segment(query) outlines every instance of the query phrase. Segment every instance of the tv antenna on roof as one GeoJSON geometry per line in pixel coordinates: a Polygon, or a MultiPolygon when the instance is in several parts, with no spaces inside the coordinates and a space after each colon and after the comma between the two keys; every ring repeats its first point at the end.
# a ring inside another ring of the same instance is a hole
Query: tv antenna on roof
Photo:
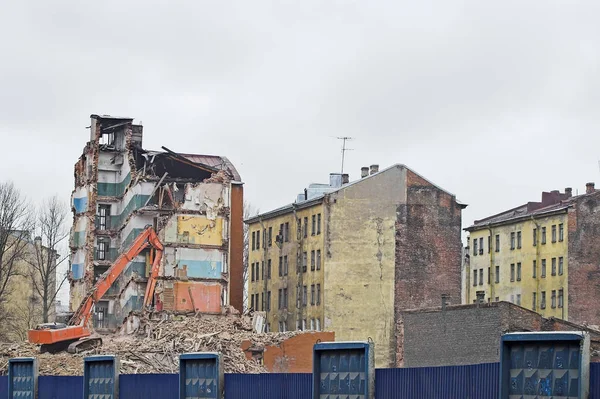
{"type": "Polygon", "coordinates": [[[346,147],[346,142],[350,140],[352,140],[355,138],[351,137],[344,136],[342,137],[337,137],[338,140],[342,140],[343,143],[341,151],[342,152],[341,167],[341,172],[343,175],[344,167],[345,154],[346,153],[344,152],[354,150],[346,147]]]}

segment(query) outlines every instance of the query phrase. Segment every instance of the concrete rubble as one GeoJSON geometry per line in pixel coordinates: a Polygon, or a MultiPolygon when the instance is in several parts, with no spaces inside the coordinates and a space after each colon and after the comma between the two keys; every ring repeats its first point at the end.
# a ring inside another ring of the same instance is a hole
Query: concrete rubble
{"type": "Polygon", "coordinates": [[[254,360],[247,359],[241,347],[242,340],[251,340],[253,348],[263,348],[268,345],[278,345],[298,332],[254,334],[251,316],[234,314],[222,315],[200,315],[192,316],[176,315],[163,312],[159,315],[155,314],[150,317],[140,314],[138,327],[132,332],[119,335],[103,336],[103,343],[102,347],[78,354],[70,354],[66,352],[55,354],[40,354],[37,346],[28,343],[0,344],[0,374],[6,374],[9,359],[15,357],[38,357],[40,375],[81,375],[83,371],[83,358],[90,355],[105,354],[118,355],[121,365],[121,374],[132,374],[178,373],[178,356],[183,353],[194,352],[222,352],[225,373],[258,373],[267,372],[265,368],[254,360]]]}

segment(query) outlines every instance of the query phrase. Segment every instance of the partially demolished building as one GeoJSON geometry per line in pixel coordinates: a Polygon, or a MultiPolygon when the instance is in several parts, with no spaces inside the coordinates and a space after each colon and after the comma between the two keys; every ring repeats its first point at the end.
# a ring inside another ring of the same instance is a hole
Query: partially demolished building
{"type": "MultiPolygon", "coordinates": [[[[74,221],[71,231],[70,308],[75,311],[96,281],[147,226],[153,226],[165,247],[161,268],[153,300],[155,309],[183,312],[220,313],[227,304],[242,310],[243,280],[242,262],[243,242],[243,187],[239,173],[226,157],[175,153],[163,147],[163,151],[150,151],[142,149],[143,127],[132,123],[134,118],[92,115],[89,141],[75,167],[75,188],[72,195],[72,206],[74,221]]],[[[117,327],[132,310],[141,309],[151,261],[145,251],[130,262],[117,282],[96,306],[93,323],[97,329],[117,327]]]]}

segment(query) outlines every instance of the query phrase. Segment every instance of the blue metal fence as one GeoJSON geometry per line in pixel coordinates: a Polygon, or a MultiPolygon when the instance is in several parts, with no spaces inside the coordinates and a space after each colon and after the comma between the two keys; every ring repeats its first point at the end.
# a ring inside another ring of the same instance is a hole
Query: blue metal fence
{"type": "Polygon", "coordinates": [[[39,376],[38,381],[38,399],[59,399],[66,398],[79,399],[83,398],[83,376],[39,376]]]}
{"type": "Polygon", "coordinates": [[[301,399],[308,399],[312,397],[311,389],[312,385],[312,374],[275,374],[225,374],[225,397],[228,399],[301,399]]]}
{"type": "MultiPolygon", "coordinates": [[[[477,365],[394,369],[376,369],[376,399],[498,399],[499,363],[477,365]]],[[[225,399],[304,399],[311,398],[312,374],[225,374],[225,399]]],[[[178,399],[178,374],[165,374],[149,375],[145,374],[131,375],[120,375],[120,397],[125,399],[178,399]]],[[[38,382],[39,399],[83,399],[83,377],[47,376],[40,376],[38,382]]],[[[600,399],[600,363],[590,363],[590,399],[600,399]]],[[[0,375],[0,399],[6,399],[8,391],[8,377],[0,375]]]]}

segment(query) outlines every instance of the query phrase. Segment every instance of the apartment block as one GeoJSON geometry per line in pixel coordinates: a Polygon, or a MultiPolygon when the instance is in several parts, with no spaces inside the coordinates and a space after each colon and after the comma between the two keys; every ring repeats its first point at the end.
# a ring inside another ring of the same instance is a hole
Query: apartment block
{"type": "Polygon", "coordinates": [[[600,292],[596,289],[599,279],[597,273],[600,256],[600,239],[597,233],[600,227],[600,196],[593,183],[589,183],[584,194],[573,196],[571,188],[565,189],[564,193],[557,191],[543,192],[541,202],[529,202],[523,205],[477,221],[466,229],[469,233],[468,255],[463,274],[463,296],[466,303],[481,302],[507,301],[538,312],[547,317],[554,317],[579,323],[594,325],[600,324],[600,309],[596,305],[600,299],[600,292]]]}
{"type": "Polygon", "coordinates": [[[397,344],[397,332],[401,325],[400,310],[437,305],[442,295],[460,303],[461,237],[461,211],[465,206],[456,201],[455,196],[439,188],[404,165],[395,165],[381,171],[377,165],[361,169],[361,178],[351,182],[347,174],[330,174],[329,184],[311,184],[293,203],[248,219],[250,234],[249,277],[249,307],[267,313],[267,326],[271,331],[310,330],[335,332],[336,340],[366,340],[371,337],[376,343],[376,367],[387,367],[402,363],[402,356],[397,344]]]}
{"type": "MultiPolygon", "coordinates": [[[[243,188],[240,176],[229,160],[222,156],[176,153],[163,146],[162,151],[145,150],[142,146],[143,126],[133,123],[133,118],[91,115],[90,139],[75,167],[75,188],[72,195],[74,222],[71,232],[70,309],[74,311],[102,274],[106,272],[115,259],[127,250],[137,236],[148,226],[153,226],[165,248],[152,305],[158,311],[219,313],[229,304],[242,310],[243,280],[242,252],[243,248],[243,188]]],[[[151,262],[148,249],[133,259],[107,294],[95,307],[94,324],[97,329],[118,327],[129,312],[141,309],[151,262]]]]}

